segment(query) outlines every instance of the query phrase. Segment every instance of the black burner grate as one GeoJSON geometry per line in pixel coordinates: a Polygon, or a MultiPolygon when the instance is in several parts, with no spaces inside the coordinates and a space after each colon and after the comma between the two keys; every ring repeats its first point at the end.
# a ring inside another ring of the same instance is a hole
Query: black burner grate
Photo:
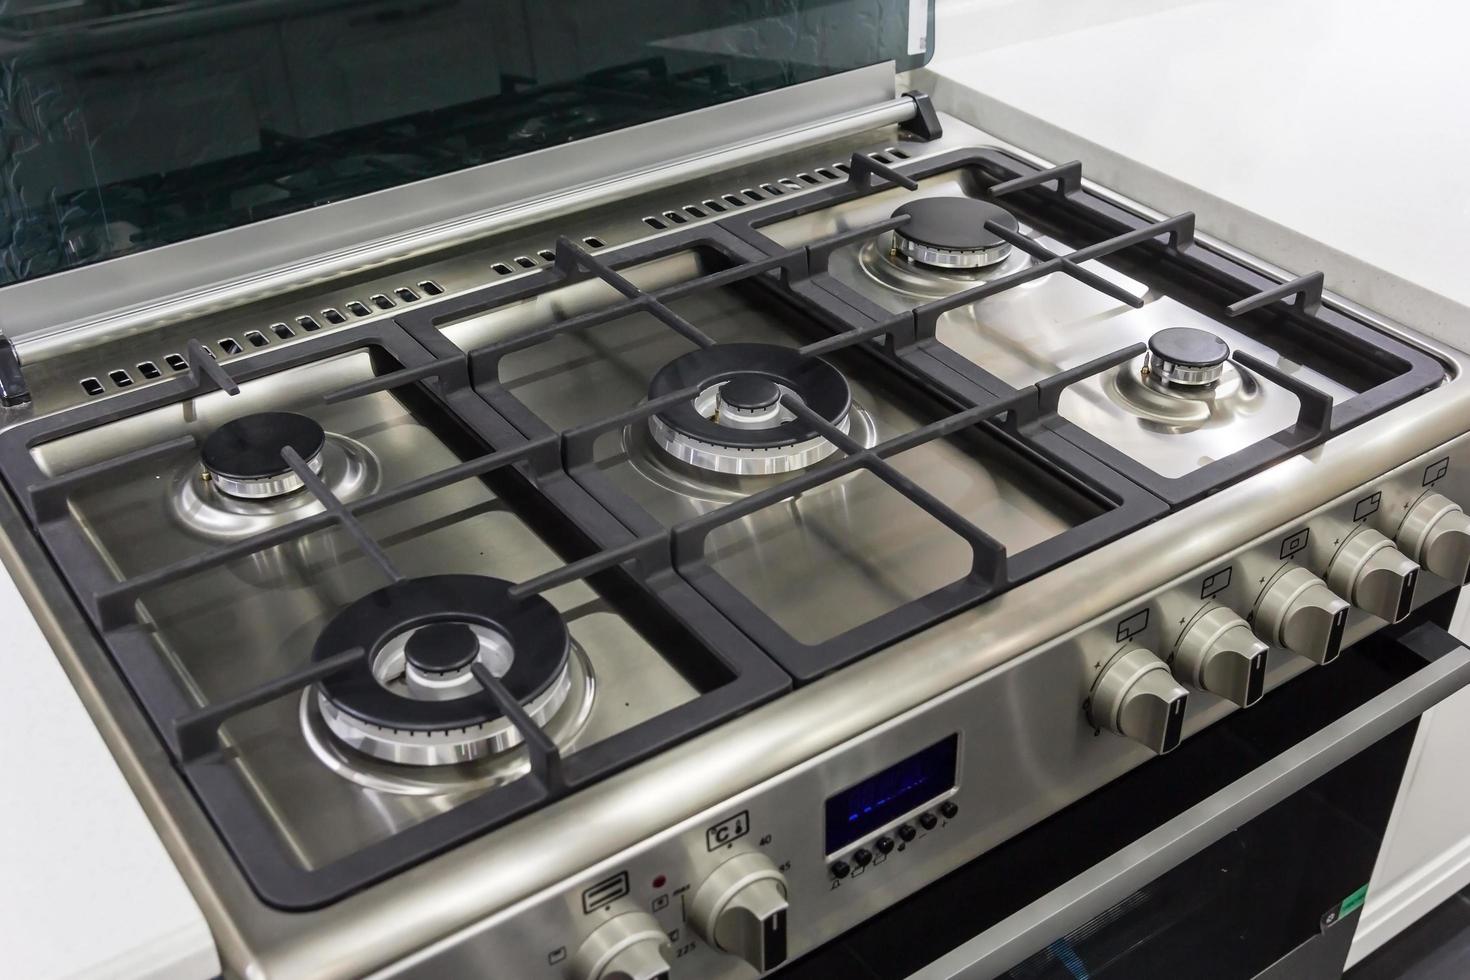
{"type": "Polygon", "coordinates": [[[189,348],[188,372],[0,432],[0,469],[152,722],[255,888],[269,902],[291,909],[327,903],[516,817],[780,694],[792,683],[820,676],[1106,542],[1178,506],[1344,430],[1441,382],[1444,369],[1431,358],[1322,302],[1320,274],[1277,284],[1195,240],[1193,216],[1143,219],[1084,189],[1079,164],[1041,170],[998,150],[966,150],[892,167],[859,153],[849,165],[849,180],[596,255],[562,238],[551,266],[473,291],[414,305],[393,320],[351,325],[221,366],[197,343],[189,348]],[[325,866],[308,870],[295,863],[220,750],[219,727],[230,718],[331,676],[367,653],[348,649],[214,703],[199,706],[141,629],[139,603],[153,590],[331,526],[343,529],[389,582],[402,575],[360,519],[366,515],[457,482],[495,474],[522,481],[579,544],[562,566],[512,586],[510,596],[521,599],[582,579],[624,582],[699,640],[730,679],[662,715],[564,757],[492,675],[475,670],[488,696],[522,734],[532,773],[325,866]],[[562,431],[539,419],[498,382],[505,357],[553,337],[645,313],[698,349],[716,343],[707,331],[670,307],[680,298],[737,284],[766,291],[823,334],[795,349],[804,356],[861,353],[944,402],[941,417],[868,448],[789,394],[783,406],[837,448],[839,456],[692,519],[665,527],[611,485],[592,462],[595,439],[699,393],[690,387],[562,431]],[[370,352],[376,376],[326,397],[335,402],[388,390],[429,400],[487,450],[448,468],[355,500],[342,501],[290,450],[282,458],[324,508],[317,513],[122,579],[110,570],[70,513],[71,495],[85,483],[198,446],[194,436],[171,439],[72,471],[49,475],[36,461],[34,447],[131,417],[343,354],[370,352]],[[1014,388],[936,342],[941,314],[1048,274],[1063,274],[1129,305],[1139,302],[1083,266],[1098,258],[1150,264],[1160,277],[1203,300],[1220,317],[1238,317],[1370,365],[1389,378],[1341,403],[1243,352],[1235,360],[1296,394],[1302,407],[1292,427],[1176,481],[1161,478],[1058,416],[1057,401],[1065,387],[1138,355],[1135,345],[1022,389],[1014,388]],[[816,646],[799,644],[708,564],[703,544],[715,529],[861,469],[962,538],[973,556],[964,578],[816,646]],[[955,168],[967,168],[986,197],[1093,244],[1059,253],[994,225],[987,228],[1037,260],[1024,270],[894,316],[873,306],[829,274],[832,252],[902,226],[901,216],[794,248],[782,248],[759,230],[768,223],[879,191],[917,188],[922,179],[955,168]],[[1098,506],[1098,515],[1016,554],[892,465],[899,453],[960,432],[993,442],[1098,506]],[[582,280],[600,280],[622,297],[610,305],[467,351],[455,346],[442,326],[582,280]],[[729,266],[661,288],[640,289],[622,269],[694,249],[712,250],[729,266]]]}

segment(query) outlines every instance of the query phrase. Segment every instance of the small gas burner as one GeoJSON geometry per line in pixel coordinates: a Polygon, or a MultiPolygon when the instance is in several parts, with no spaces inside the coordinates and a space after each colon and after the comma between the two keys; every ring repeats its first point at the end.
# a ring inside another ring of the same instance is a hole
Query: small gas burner
{"type": "Polygon", "coordinates": [[[1148,342],[1147,372],[1151,378],[1159,383],[1195,389],[1213,386],[1221,379],[1231,350],[1225,341],[1207,330],[1187,327],[1175,327],[1153,333],[1148,342]]]}
{"type": "Polygon", "coordinates": [[[989,221],[1012,232],[1019,232],[1019,222],[1013,214],[997,205],[967,197],[930,197],[906,203],[893,211],[893,217],[909,217],[908,223],[892,232],[895,251],[920,265],[949,270],[972,270],[994,265],[1011,254],[1013,245],[985,227],[989,221]]]}
{"type": "Polygon", "coordinates": [[[313,472],[320,473],[326,435],[321,425],[306,416],[287,412],[263,412],[240,417],[222,425],[205,439],[201,451],[201,460],[210,479],[219,491],[230,496],[254,500],[273,498],[291,494],[303,488],[304,482],[283,460],[282,453],[285,448],[293,449],[313,472]]]}
{"type": "Polygon", "coordinates": [[[649,418],[649,429],[656,444],[677,459],[706,471],[737,475],[765,475],[798,471],[829,456],[838,448],[780,404],[782,396],[789,393],[842,431],[847,432],[852,404],[849,386],[843,374],[821,358],[806,356],[793,349],[767,344],[731,343],[693,351],[669,363],[653,377],[648,394],[652,400],[684,388],[698,387],[698,396],[665,409],[649,418]]]}
{"type": "Polygon", "coordinates": [[[565,702],[571,689],[569,632],[559,612],[544,598],[512,599],[505,580],[475,575],[443,575],[400,581],[362,597],[338,614],[318,636],[312,659],[321,660],[358,646],[367,652],[360,663],[319,683],[317,706],[329,730],[345,744],[372,757],[401,764],[428,766],[464,763],[510,749],[522,741],[522,734],[498,709],[471,672],[476,662],[486,667],[524,707],[536,724],[546,723],[565,702]]]}

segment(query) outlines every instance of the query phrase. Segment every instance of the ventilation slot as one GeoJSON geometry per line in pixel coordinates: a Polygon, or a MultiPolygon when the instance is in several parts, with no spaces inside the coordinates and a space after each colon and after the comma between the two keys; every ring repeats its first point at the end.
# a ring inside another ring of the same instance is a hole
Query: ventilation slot
{"type": "Polygon", "coordinates": [[[735,208],[739,208],[745,206],[745,202],[735,195],[725,195],[724,200],[735,208]]]}
{"type": "Polygon", "coordinates": [[[759,201],[764,200],[764,195],[750,188],[741,190],[745,197],[753,201],[759,201]]]}
{"type": "Polygon", "coordinates": [[[883,153],[877,153],[873,154],[870,154],[870,157],[880,163],[887,164],[892,163],[892,158],[883,153]]]}
{"type": "Polygon", "coordinates": [[[725,206],[714,200],[707,200],[702,202],[705,208],[714,213],[721,213],[726,210],[725,206]]]}
{"type": "Polygon", "coordinates": [[[288,339],[294,336],[294,332],[286,323],[277,323],[272,325],[270,329],[278,337],[282,339],[288,339]]]}
{"type": "Polygon", "coordinates": [[[387,310],[393,308],[396,304],[386,294],[374,294],[370,297],[370,301],[381,310],[387,310]]]}
{"type": "Polygon", "coordinates": [[[536,265],[536,261],[527,256],[520,256],[514,260],[521,268],[526,269],[534,268],[536,265]]]}
{"type": "Polygon", "coordinates": [[[81,386],[86,394],[90,397],[94,397],[103,393],[105,387],[96,378],[91,377],[80,380],[81,386]]]}
{"type": "Polygon", "coordinates": [[[785,192],[779,187],[770,183],[761,184],[761,189],[771,196],[780,196],[785,192]]]}
{"type": "Polygon", "coordinates": [[[393,292],[404,302],[416,302],[420,297],[411,288],[405,287],[399,287],[393,292]]]}
{"type": "Polygon", "coordinates": [[[555,259],[555,253],[551,250],[543,249],[538,251],[540,258],[547,262],[553,262],[555,259]]]}
{"type": "Polygon", "coordinates": [[[174,353],[166,356],[164,360],[169,368],[176,372],[181,372],[187,369],[187,361],[181,355],[174,353]]]}
{"type": "Polygon", "coordinates": [[[647,216],[643,218],[644,223],[656,230],[663,230],[668,227],[663,221],[656,217],[651,216],[647,216]]]}
{"type": "Polygon", "coordinates": [[[425,280],[418,283],[420,289],[425,295],[433,296],[442,294],[445,290],[438,283],[432,280],[425,280]]]}
{"type": "Polygon", "coordinates": [[[850,174],[851,168],[849,163],[843,162],[833,164],[833,169],[843,174],[850,174]]]}
{"type": "Polygon", "coordinates": [[[369,316],[371,311],[360,301],[352,300],[344,304],[349,312],[358,317],[364,317],[369,316]]]}
{"type": "Polygon", "coordinates": [[[892,156],[901,159],[908,159],[909,155],[905,150],[892,147],[888,147],[887,152],[892,156]]]}
{"type": "Polygon", "coordinates": [[[261,332],[252,330],[246,332],[244,336],[247,342],[253,347],[260,348],[268,345],[269,341],[261,332]]]}
{"type": "Polygon", "coordinates": [[[226,354],[231,355],[240,353],[243,349],[238,342],[231,338],[224,338],[219,341],[219,346],[226,354]]]}
{"type": "Polygon", "coordinates": [[[686,223],[687,219],[681,214],[675,211],[664,212],[664,217],[674,224],[678,225],[686,223]]]}
{"type": "Polygon", "coordinates": [[[802,185],[797,181],[791,178],[782,178],[779,183],[784,187],[800,190],[802,185]]]}
{"type": "Polygon", "coordinates": [[[820,176],[827,180],[834,180],[838,179],[838,174],[830,168],[820,168],[815,172],[820,176]]]}
{"type": "Polygon", "coordinates": [[[158,368],[156,364],[150,361],[137,363],[137,369],[140,375],[145,379],[151,380],[161,377],[162,371],[158,368]]]}
{"type": "Polygon", "coordinates": [[[686,205],[683,211],[696,218],[702,218],[707,216],[705,212],[694,206],[690,205],[686,205]]]}
{"type": "MultiPolygon", "coordinates": [[[[334,308],[329,308],[322,311],[322,317],[329,323],[334,325],[346,322],[346,316],[334,308]]],[[[309,332],[320,328],[314,319],[308,316],[299,317],[297,322],[301,327],[309,332]]]]}
{"type": "Polygon", "coordinates": [[[798,173],[795,177],[809,184],[816,184],[820,182],[816,177],[808,173],[798,173]]]}
{"type": "Polygon", "coordinates": [[[583,239],[584,244],[594,249],[599,249],[605,247],[604,241],[594,236],[590,236],[583,239]]]}
{"type": "Polygon", "coordinates": [[[130,375],[124,370],[119,369],[111,372],[109,376],[115,386],[119,388],[125,388],[131,386],[134,382],[130,375]]]}
{"type": "Polygon", "coordinates": [[[511,274],[513,270],[507,265],[503,263],[494,263],[491,268],[497,274],[502,276],[511,274]]]}

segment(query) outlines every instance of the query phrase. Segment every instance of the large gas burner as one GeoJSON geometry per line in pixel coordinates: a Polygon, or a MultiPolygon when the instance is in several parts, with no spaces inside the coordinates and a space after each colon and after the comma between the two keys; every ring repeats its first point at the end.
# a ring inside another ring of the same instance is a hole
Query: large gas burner
{"type": "Polygon", "coordinates": [[[698,387],[696,398],[670,406],[649,418],[649,429],[656,444],[677,459],[703,470],[734,475],[767,475],[798,471],[828,457],[838,448],[798,418],[780,402],[784,395],[793,395],[832,424],[847,433],[852,402],[848,384],[842,373],[824,360],[776,345],[737,343],[712,346],[683,355],[661,369],[650,382],[649,396],[652,400],[685,388],[698,387]]]}
{"type": "Polygon", "coordinates": [[[569,669],[571,643],[565,622],[555,608],[540,596],[512,599],[507,581],[482,576],[444,575],[404,580],[364,596],[337,615],[319,635],[312,656],[317,662],[358,646],[365,651],[359,667],[327,677],[319,686],[318,707],[329,729],[349,746],[374,758],[410,765],[461,764],[512,748],[524,739],[511,720],[498,711],[471,671],[478,663],[499,679],[538,725],[550,719],[566,700],[572,686],[569,669]]]}
{"type": "Polygon", "coordinates": [[[283,461],[282,452],[287,448],[294,450],[314,473],[321,473],[326,435],[321,425],[306,416],[288,412],[261,412],[237,418],[219,427],[204,440],[200,462],[218,490],[233,497],[258,500],[283,496],[303,489],[304,481],[283,461]]]}
{"type": "Polygon", "coordinates": [[[998,205],[968,197],[929,197],[907,203],[893,211],[893,218],[907,217],[908,221],[893,233],[894,248],[899,254],[920,265],[946,270],[972,270],[987,267],[1005,260],[1013,250],[1011,243],[985,226],[989,222],[1015,233],[1019,231],[1019,222],[1013,214],[998,205]]]}

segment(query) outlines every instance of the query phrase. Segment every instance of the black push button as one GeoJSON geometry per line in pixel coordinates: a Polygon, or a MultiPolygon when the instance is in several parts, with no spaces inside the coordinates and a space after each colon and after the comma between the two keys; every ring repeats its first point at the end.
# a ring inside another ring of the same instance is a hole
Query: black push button
{"type": "Polygon", "coordinates": [[[912,842],[918,834],[912,825],[906,823],[899,826],[897,830],[898,836],[905,842],[912,842]]]}
{"type": "Polygon", "coordinates": [[[934,813],[925,811],[918,819],[921,826],[926,830],[932,830],[937,826],[938,820],[934,813]]]}
{"type": "Polygon", "coordinates": [[[945,819],[952,819],[959,813],[959,808],[957,804],[952,801],[944,801],[939,808],[940,812],[945,819]]]}
{"type": "Polygon", "coordinates": [[[895,841],[890,837],[885,835],[878,838],[874,844],[875,849],[881,854],[888,854],[894,849],[895,841]]]}
{"type": "Polygon", "coordinates": [[[839,878],[845,878],[851,873],[851,867],[845,860],[837,860],[832,863],[829,869],[834,877],[839,878]]]}
{"type": "Polygon", "coordinates": [[[851,856],[854,862],[860,866],[866,866],[872,862],[873,854],[865,848],[858,848],[851,856]]]}

